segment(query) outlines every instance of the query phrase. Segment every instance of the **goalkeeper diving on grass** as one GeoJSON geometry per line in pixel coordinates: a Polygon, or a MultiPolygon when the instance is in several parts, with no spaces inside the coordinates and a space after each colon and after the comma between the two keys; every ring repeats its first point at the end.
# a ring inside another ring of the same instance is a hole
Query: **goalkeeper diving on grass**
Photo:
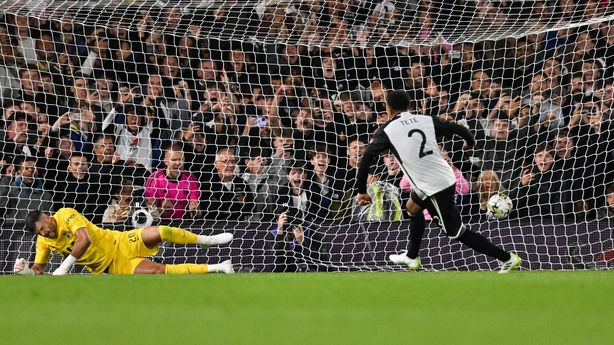
{"type": "Polygon", "coordinates": [[[519,266],[522,261],[518,255],[506,252],[493,244],[483,236],[466,228],[462,221],[456,202],[455,187],[456,179],[451,167],[444,159],[437,143],[437,137],[441,135],[451,138],[455,134],[461,136],[469,146],[474,146],[475,140],[467,128],[452,122],[448,122],[437,117],[411,114],[408,110],[410,105],[410,96],[404,91],[393,91],[388,94],[386,102],[388,115],[391,119],[376,131],[365,151],[357,172],[358,204],[365,205],[371,203],[371,198],[367,192],[366,183],[371,163],[381,152],[389,150],[393,153],[412,186],[412,192],[406,206],[409,212],[410,242],[407,252],[390,255],[390,260],[396,264],[405,265],[412,269],[419,269],[422,264],[418,255],[425,227],[425,219],[423,211],[426,208],[448,237],[459,241],[479,252],[496,258],[501,261],[500,273],[506,273],[519,266]]]}
{"type": "Polygon", "coordinates": [[[149,226],[123,232],[99,228],[74,209],[70,208],[62,208],[51,216],[38,210],[28,213],[25,222],[26,230],[37,235],[35,263],[30,268],[24,258],[17,259],[14,266],[14,272],[19,275],[44,274],[46,265],[49,261],[51,251],[56,252],[64,258],[60,266],[54,271],[52,275],[67,275],[75,263],[85,266],[93,274],[198,274],[218,272],[223,273],[235,273],[230,259],[218,264],[187,264],[168,265],[153,262],[145,258],[157,254],[159,244],[164,241],[179,244],[196,244],[206,249],[212,246],[226,244],[232,241],[233,236],[230,232],[211,236],[198,235],[177,227],[163,226],[149,226]]]}

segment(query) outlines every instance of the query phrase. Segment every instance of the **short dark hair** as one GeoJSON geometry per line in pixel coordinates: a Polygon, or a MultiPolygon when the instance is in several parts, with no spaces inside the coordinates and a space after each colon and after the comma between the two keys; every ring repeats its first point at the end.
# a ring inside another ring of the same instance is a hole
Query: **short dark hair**
{"type": "Polygon", "coordinates": [[[29,212],[25,219],[25,228],[28,232],[35,233],[37,221],[38,222],[44,214],[42,211],[38,210],[34,210],[34,211],[29,212]]]}
{"type": "Polygon", "coordinates": [[[387,106],[393,111],[404,111],[408,110],[411,101],[409,96],[406,91],[400,90],[396,90],[389,93],[387,97],[386,102],[387,106]]]}

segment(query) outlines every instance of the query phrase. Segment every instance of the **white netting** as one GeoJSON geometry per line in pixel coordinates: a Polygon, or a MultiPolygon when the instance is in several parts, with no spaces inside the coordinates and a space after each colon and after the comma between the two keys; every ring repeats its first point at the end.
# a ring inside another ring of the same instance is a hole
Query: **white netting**
{"type": "MultiPolygon", "coordinates": [[[[113,228],[140,226],[147,219],[131,219],[141,207],[153,214],[154,224],[171,222],[199,233],[234,231],[236,239],[230,248],[211,249],[205,255],[185,246],[165,246],[159,255],[166,263],[232,256],[240,260],[243,271],[304,268],[303,261],[314,262],[312,269],[370,270],[391,269],[386,255],[405,249],[408,238],[404,205],[409,193],[393,158],[384,155],[374,170],[370,192],[377,201],[371,209],[355,205],[356,167],[372,133],[388,119],[384,103],[388,90],[406,89],[412,99],[412,111],[466,124],[479,142],[475,149],[467,150],[459,138],[441,142],[456,172],[458,199],[465,222],[507,250],[518,251],[532,269],[607,267],[613,255],[609,219],[614,213],[612,129],[614,45],[614,12],[608,0],[512,1],[270,0],[252,1],[0,1],[0,101],[2,105],[2,172],[0,203],[4,221],[0,243],[0,267],[7,272],[15,257],[32,254],[32,235],[23,233],[23,219],[29,210],[74,207],[96,223],[113,228]],[[280,214],[289,207],[301,209],[304,220],[322,226],[305,233],[306,242],[275,232],[280,214]],[[510,215],[500,222],[486,218],[488,199],[499,191],[506,191],[514,205],[510,215]]],[[[423,265],[429,269],[489,269],[497,263],[441,236],[434,223],[423,242],[423,265]]]]}

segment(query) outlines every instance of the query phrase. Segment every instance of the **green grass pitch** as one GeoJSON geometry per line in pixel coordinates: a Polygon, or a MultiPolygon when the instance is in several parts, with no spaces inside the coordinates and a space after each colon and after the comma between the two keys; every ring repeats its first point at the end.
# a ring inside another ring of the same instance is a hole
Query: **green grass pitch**
{"type": "Polygon", "coordinates": [[[614,340],[614,272],[600,271],[556,272],[531,272],[523,271],[502,275],[492,272],[432,272],[253,274],[182,276],[92,276],[39,277],[0,276],[0,343],[5,344],[349,344],[541,344],[608,344],[614,340]]]}

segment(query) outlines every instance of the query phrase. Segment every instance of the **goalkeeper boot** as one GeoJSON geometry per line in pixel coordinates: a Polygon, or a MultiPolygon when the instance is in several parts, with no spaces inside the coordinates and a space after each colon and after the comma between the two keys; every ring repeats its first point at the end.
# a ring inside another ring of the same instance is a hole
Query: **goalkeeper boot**
{"type": "Polygon", "coordinates": [[[503,274],[507,273],[516,268],[520,265],[522,261],[520,257],[514,253],[510,253],[511,258],[507,261],[501,263],[501,267],[498,273],[503,274]]]}
{"type": "Polygon", "coordinates": [[[231,233],[223,233],[221,234],[209,236],[202,236],[203,238],[202,242],[198,244],[204,249],[206,249],[210,247],[223,244],[227,244],[233,240],[233,234],[231,233]]]}
{"type": "Polygon", "coordinates": [[[409,267],[409,268],[413,270],[417,270],[421,268],[421,262],[419,257],[412,259],[407,256],[407,251],[404,252],[400,254],[390,254],[389,259],[394,263],[400,265],[405,265],[409,267]]]}

